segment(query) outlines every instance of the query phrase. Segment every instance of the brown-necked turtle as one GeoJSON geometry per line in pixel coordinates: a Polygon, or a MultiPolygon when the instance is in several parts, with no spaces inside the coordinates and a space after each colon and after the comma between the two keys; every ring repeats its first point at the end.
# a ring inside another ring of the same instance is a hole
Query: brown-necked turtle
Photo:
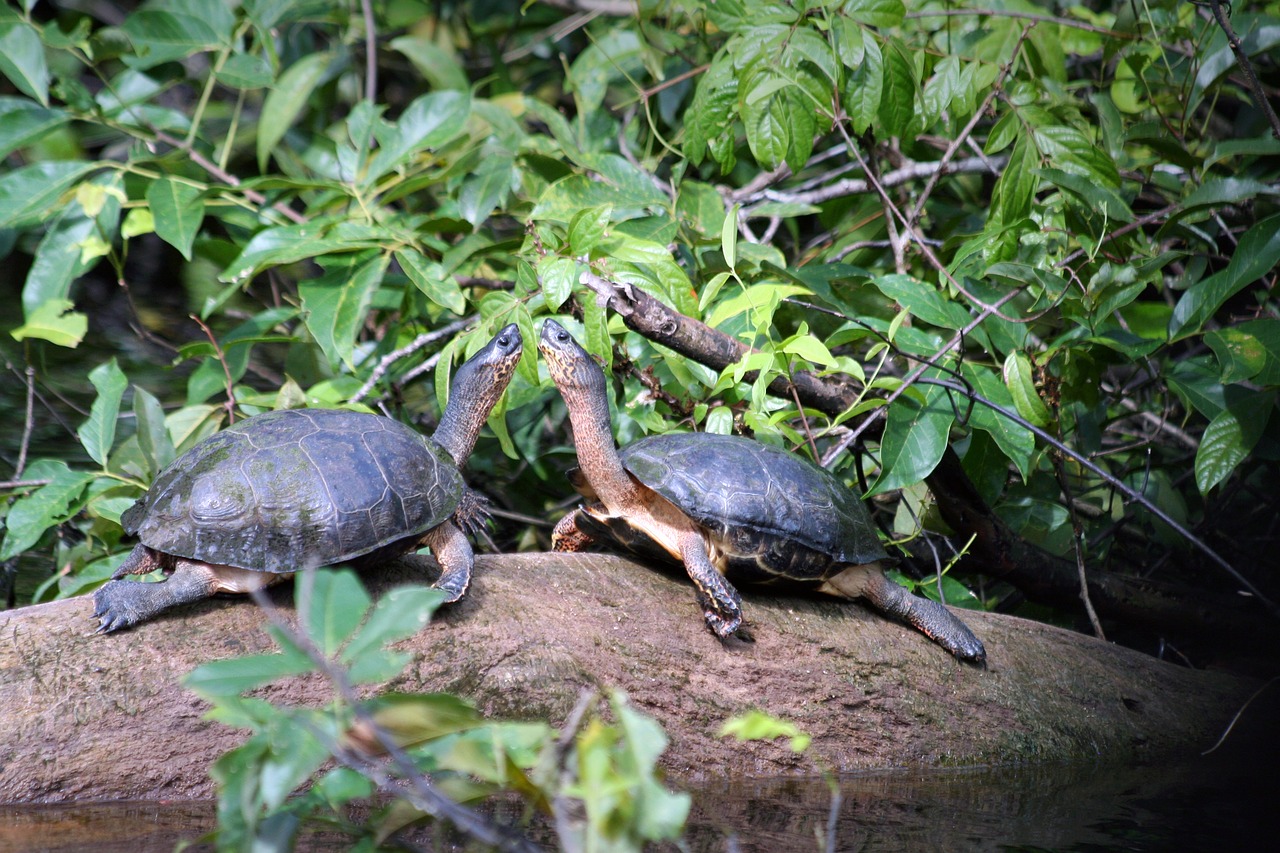
{"type": "Polygon", "coordinates": [[[741,628],[741,597],[729,581],[757,582],[794,581],[844,599],[863,599],[883,613],[904,620],[960,659],[983,663],[986,649],[968,628],[941,604],[914,595],[885,576],[879,562],[887,558],[863,502],[830,472],[784,450],[741,437],[702,433],[657,435],[639,440],[618,452],[611,431],[606,380],[602,369],[562,326],[547,319],[538,346],[569,411],[580,468],[569,473],[574,485],[590,502],[564,518],[553,531],[553,548],[564,551],[581,550],[598,541],[614,543],[639,556],[660,556],[682,562],[694,584],[708,627],[722,639],[741,628]]]}
{"type": "Polygon", "coordinates": [[[463,529],[484,521],[483,501],[468,491],[460,473],[487,418],[505,390],[522,352],[522,338],[515,323],[506,327],[457,371],[448,405],[430,439],[392,418],[346,410],[296,409],[256,415],[200,442],[164,469],[143,497],[122,515],[122,527],[141,540],[108,582],[94,594],[100,634],[136,624],[167,608],[223,592],[250,592],[291,576],[298,570],[342,563],[364,566],[384,562],[425,544],[442,567],[436,586],[455,602],[467,592],[474,556],[463,529]],[[163,569],[165,580],[148,584],[121,579],[126,575],[146,573],[163,569]]]}

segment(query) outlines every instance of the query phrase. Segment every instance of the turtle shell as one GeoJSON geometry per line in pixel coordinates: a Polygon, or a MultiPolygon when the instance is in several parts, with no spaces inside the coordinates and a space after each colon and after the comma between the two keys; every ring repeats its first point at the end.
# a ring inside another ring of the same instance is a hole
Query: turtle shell
{"type": "Polygon", "coordinates": [[[711,534],[716,545],[728,558],[727,573],[742,580],[765,581],[780,577],[801,581],[820,581],[837,566],[866,564],[887,558],[864,503],[832,473],[791,452],[745,438],[703,433],[657,435],[642,439],[621,450],[622,463],[638,481],[676,505],[711,534]]]}
{"type": "Polygon", "coordinates": [[[447,520],[460,502],[464,482],[456,466],[442,447],[400,422],[384,417],[341,410],[303,409],[272,412],[250,418],[204,440],[170,464],[156,478],[150,490],[122,516],[123,528],[153,550],[211,563],[276,573],[350,561],[375,551],[386,557],[409,550],[423,534],[447,520]]]}

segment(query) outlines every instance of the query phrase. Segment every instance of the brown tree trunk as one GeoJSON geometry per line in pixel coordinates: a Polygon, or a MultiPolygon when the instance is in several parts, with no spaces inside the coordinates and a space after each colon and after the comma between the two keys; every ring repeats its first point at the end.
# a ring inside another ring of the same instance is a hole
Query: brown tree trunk
{"type": "MultiPolygon", "coordinates": [[[[1005,615],[961,613],[987,647],[988,669],[960,664],[921,635],[853,603],[744,588],[744,611],[757,640],[720,642],[706,630],[689,581],[612,556],[593,554],[480,556],[472,591],[403,646],[415,659],[394,689],[454,692],[470,698],[489,716],[563,722],[584,687],[619,687],[666,728],[672,742],[663,762],[676,779],[814,773],[818,762],[837,771],[908,766],[962,765],[1105,758],[1123,761],[1208,748],[1255,685],[1242,678],[1181,668],[1071,632],[1005,615]],[[725,719],[755,707],[790,720],[814,737],[809,756],[796,756],[783,743],[739,743],[717,736],[725,719]]],[[[91,600],[85,597],[0,613],[0,803],[104,799],[179,799],[211,796],[210,762],[240,741],[243,734],[205,719],[206,704],[180,686],[180,678],[204,661],[270,650],[262,613],[247,599],[221,598],[179,609],[125,633],[95,636],[91,600]]],[[[331,688],[316,675],[278,682],[256,694],[278,703],[320,703],[331,697],[331,688]]],[[[432,574],[428,560],[413,558],[365,576],[373,592],[432,574]]],[[[287,587],[273,593],[287,609],[293,600],[287,587]]]]}

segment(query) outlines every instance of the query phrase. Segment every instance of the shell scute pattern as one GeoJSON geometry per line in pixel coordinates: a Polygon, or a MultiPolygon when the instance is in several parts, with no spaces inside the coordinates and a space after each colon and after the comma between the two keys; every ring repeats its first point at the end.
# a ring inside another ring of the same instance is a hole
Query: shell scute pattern
{"type": "Polygon", "coordinates": [[[160,475],[146,497],[125,514],[126,528],[155,550],[209,562],[273,572],[292,572],[302,568],[346,561],[412,535],[422,534],[444,521],[457,507],[463,486],[461,476],[443,449],[404,425],[386,418],[338,410],[294,410],[257,415],[207,440],[197,457],[184,457],[160,475]]]}
{"type": "Polygon", "coordinates": [[[740,437],[700,433],[652,436],[633,443],[622,451],[623,464],[638,480],[679,507],[710,532],[736,572],[764,582],[777,575],[803,580],[819,580],[834,564],[864,564],[887,558],[863,502],[833,474],[788,451],[740,437]]]}

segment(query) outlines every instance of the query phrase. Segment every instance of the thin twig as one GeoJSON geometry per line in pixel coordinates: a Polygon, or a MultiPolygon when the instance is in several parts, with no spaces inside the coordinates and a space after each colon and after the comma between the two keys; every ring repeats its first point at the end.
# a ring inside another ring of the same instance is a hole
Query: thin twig
{"type": "Polygon", "coordinates": [[[26,385],[24,426],[14,476],[20,479],[25,469],[26,458],[34,425],[34,382],[35,370],[29,363],[25,368],[24,375],[26,385]]]}
{"type": "Polygon", "coordinates": [[[372,103],[375,99],[377,90],[377,49],[376,28],[371,0],[361,0],[365,30],[366,65],[365,72],[365,98],[372,103]]]}
{"type": "Polygon", "coordinates": [[[1252,702],[1263,692],[1278,680],[1280,680],[1280,676],[1274,676],[1251,695],[1236,713],[1218,740],[1213,746],[1201,753],[1203,757],[1217,750],[1225,741],[1244,712],[1252,702]]]}
{"type": "Polygon", "coordinates": [[[228,423],[232,425],[235,421],[235,409],[236,401],[234,393],[234,382],[224,353],[212,331],[198,316],[193,314],[188,316],[201,327],[213,347],[215,355],[223,369],[227,396],[227,400],[224,406],[228,415],[228,423]]]}
{"type": "Polygon", "coordinates": [[[372,389],[392,365],[397,361],[436,341],[459,332],[476,319],[473,315],[434,330],[420,334],[410,343],[383,356],[375,367],[366,381],[356,393],[351,397],[350,402],[358,402],[368,395],[372,389]]]}
{"type": "Polygon", "coordinates": [[[1247,54],[1244,50],[1240,39],[1234,31],[1220,0],[1208,0],[1216,21],[1223,31],[1228,44],[1235,56],[1237,63],[1245,77],[1246,83],[1257,104],[1263,111],[1271,127],[1273,136],[1280,140],[1280,119],[1272,107],[1251,63],[1247,54]]]}

